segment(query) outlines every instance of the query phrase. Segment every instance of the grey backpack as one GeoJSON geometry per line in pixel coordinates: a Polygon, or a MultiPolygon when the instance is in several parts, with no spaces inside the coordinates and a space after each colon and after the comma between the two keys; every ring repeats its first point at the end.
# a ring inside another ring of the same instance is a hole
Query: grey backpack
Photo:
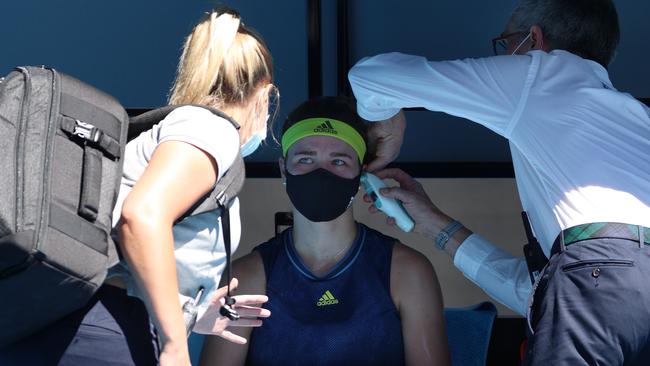
{"type": "MultiPolygon", "coordinates": [[[[91,86],[53,69],[38,67],[20,67],[0,80],[0,217],[0,347],[37,331],[85,305],[104,280],[108,269],[119,261],[116,247],[110,236],[113,209],[119,188],[129,119],[125,110],[114,98],[91,86]]],[[[228,206],[242,187],[244,176],[243,160],[239,157],[213,191],[195,205],[186,215],[194,214],[228,206]]],[[[175,107],[166,107],[135,119],[132,132],[150,128],[175,107]]]]}

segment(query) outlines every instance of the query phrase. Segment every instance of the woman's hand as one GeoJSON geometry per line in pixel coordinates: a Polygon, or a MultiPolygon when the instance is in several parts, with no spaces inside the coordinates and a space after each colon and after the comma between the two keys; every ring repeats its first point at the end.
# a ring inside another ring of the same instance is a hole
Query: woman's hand
{"type": "MultiPolygon", "coordinates": [[[[264,295],[241,295],[233,296],[235,302],[231,307],[240,314],[240,320],[232,321],[220,314],[220,308],[224,305],[228,287],[224,286],[217,290],[210,304],[208,309],[202,317],[198,319],[193,329],[194,332],[202,334],[215,335],[219,336],[231,342],[239,344],[246,344],[246,339],[227,330],[227,327],[258,327],[262,325],[262,320],[257,318],[265,318],[271,315],[271,311],[253,305],[260,305],[268,301],[268,297],[264,295]]],[[[232,291],[238,286],[238,280],[233,278],[230,285],[232,291]]]]}

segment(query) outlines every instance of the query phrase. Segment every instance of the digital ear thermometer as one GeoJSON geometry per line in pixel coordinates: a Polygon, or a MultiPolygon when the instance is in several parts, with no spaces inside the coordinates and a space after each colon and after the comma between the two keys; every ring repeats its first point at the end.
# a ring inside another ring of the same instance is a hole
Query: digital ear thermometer
{"type": "Polygon", "coordinates": [[[387,215],[394,218],[398,227],[405,232],[410,232],[413,228],[415,224],[414,222],[403,207],[400,201],[393,198],[384,197],[380,195],[379,190],[387,186],[381,179],[374,175],[366,172],[361,175],[360,180],[366,192],[372,199],[376,207],[387,215]]]}

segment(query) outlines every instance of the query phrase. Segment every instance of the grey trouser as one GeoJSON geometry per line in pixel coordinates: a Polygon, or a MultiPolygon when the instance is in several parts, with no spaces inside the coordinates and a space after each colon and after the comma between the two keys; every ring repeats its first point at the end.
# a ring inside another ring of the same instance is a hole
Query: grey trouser
{"type": "Polygon", "coordinates": [[[535,292],[528,319],[531,337],[528,341],[524,365],[650,365],[650,245],[641,245],[637,242],[625,239],[595,238],[571,244],[563,251],[553,255],[543,273],[535,292]]]}

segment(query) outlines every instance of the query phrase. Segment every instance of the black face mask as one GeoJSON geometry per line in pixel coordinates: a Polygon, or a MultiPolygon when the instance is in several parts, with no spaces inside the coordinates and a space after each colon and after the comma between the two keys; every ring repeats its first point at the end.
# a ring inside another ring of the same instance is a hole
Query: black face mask
{"type": "Polygon", "coordinates": [[[306,174],[300,175],[292,175],[285,170],[286,180],[286,191],[292,203],[297,210],[310,221],[315,222],[322,222],[334,220],[345,212],[359,189],[360,175],[350,179],[340,177],[322,168],[320,168],[306,174]]]}

